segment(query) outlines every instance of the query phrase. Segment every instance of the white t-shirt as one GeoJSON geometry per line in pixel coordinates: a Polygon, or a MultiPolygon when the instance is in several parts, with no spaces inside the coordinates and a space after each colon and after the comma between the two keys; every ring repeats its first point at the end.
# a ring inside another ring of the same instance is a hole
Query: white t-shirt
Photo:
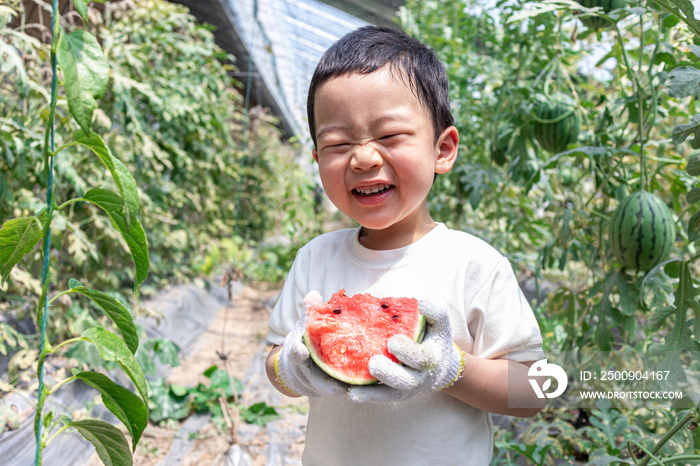
{"type": "MultiPolygon", "coordinates": [[[[509,261],[485,242],[469,234],[439,225],[411,245],[399,249],[378,251],[365,248],[358,241],[359,228],[337,231],[319,236],[300,249],[270,319],[268,339],[272,344],[283,344],[285,335],[293,329],[303,309],[303,298],[310,290],[318,290],[325,301],[343,287],[347,295],[370,293],[377,297],[411,297],[430,301],[449,310],[454,342],[464,351],[482,358],[505,358],[520,362],[544,359],[540,330],[533,313],[519,287],[509,261]]],[[[491,415],[440,392],[425,397],[396,403],[355,403],[343,397],[311,398],[303,461],[305,465],[444,465],[489,465],[492,453],[493,441],[491,415]]]]}

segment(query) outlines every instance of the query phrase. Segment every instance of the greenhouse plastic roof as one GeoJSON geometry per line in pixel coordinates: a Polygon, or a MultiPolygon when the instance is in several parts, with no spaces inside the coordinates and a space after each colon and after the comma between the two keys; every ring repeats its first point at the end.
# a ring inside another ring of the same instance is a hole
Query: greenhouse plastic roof
{"type": "MultiPolygon", "coordinates": [[[[328,47],[347,32],[367,24],[363,21],[317,0],[220,0],[228,3],[235,27],[247,51],[257,75],[264,81],[265,87],[277,103],[282,117],[287,121],[293,132],[304,140],[307,136],[306,101],[308,86],[317,62],[328,47]]],[[[245,63],[239,59],[238,67],[244,76],[249,64],[245,63]]]]}

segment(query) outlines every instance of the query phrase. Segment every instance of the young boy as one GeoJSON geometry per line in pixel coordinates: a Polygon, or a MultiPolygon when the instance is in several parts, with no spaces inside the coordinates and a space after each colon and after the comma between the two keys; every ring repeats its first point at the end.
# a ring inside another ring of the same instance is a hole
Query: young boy
{"type": "Polygon", "coordinates": [[[310,407],[303,463],[311,465],[489,465],[493,444],[490,412],[521,416],[533,416],[541,408],[528,381],[528,367],[543,356],[539,327],[517,283],[509,262],[491,246],[467,233],[451,230],[431,219],[426,200],[435,176],[449,171],[456,160],[459,137],[449,107],[447,78],[444,68],[431,50],[402,32],[370,26],[348,33],[324,54],[312,78],[308,100],[308,114],[314,155],[325,191],[335,206],[359,223],[360,227],[320,235],[300,250],[269,321],[268,339],[275,345],[267,359],[267,373],[274,386],[286,396],[309,396],[310,407]],[[389,350],[402,364],[377,355],[370,362],[370,372],[384,383],[354,388],[326,376],[310,360],[301,340],[307,306],[327,300],[342,287],[348,295],[366,292],[378,297],[416,297],[428,322],[428,331],[422,344],[395,337],[389,340],[389,350]],[[525,401],[526,408],[509,408],[509,395],[525,401]]]}

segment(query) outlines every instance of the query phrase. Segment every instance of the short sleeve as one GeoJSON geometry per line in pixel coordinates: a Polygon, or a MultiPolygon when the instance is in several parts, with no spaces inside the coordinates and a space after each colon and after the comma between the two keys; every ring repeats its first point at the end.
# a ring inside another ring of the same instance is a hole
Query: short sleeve
{"type": "Polygon", "coordinates": [[[504,256],[500,260],[468,307],[467,312],[468,319],[467,324],[470,333],[474,339],[473,354],[481,358],[490,359],[504,358],[520,362],[538,360],[544,358],[541,333],[534,314],[520,288],[509,261],[504,256]]]}
{"type": "Polygon", "coordinates": [[[283,344],[286,335],[295,328],[296,323],[303,311],[303,301],[307,288],[307,272],[308,268],[305,266],[308,261],[308,256],[305,247],[298,251],[291,269],[285,282],[279,298],[271,313],[268,325],[268,330],[267,340],[271,343],[277,345],[283,344]]]}

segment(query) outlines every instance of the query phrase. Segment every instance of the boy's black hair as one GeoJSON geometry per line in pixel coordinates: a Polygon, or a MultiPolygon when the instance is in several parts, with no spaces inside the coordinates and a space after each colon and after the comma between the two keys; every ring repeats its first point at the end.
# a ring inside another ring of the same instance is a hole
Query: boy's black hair
{"type": "Polygon", "coordinates": [[[319,87],[329,79],[353,73],[364,74],[372,73],[388,64],[395,77],[409,80],[407,83],[431,118],[436,140],[442,131],[454,123],[449,101],[449,85],[445,69],[433,51],[419,41],[398,30],[374,26],[365,26],[347,34],[330,47],[324,54],[317,65],[310,84],[307,103],[307,112],[311,137],[316,148],[315,96],[319,87]]]}

